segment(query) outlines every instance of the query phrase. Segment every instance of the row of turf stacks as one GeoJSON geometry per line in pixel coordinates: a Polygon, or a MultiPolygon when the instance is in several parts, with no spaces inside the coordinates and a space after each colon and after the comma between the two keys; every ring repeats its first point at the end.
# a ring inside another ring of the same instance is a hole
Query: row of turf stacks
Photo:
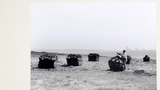
{"type": "Polygon", "coordinates": [[[95,53],[90,53],[88,56],[88,61],[99,61],[99,54],[95,53]]]}
{"type": "Polygon", "coordinates": [[[145,57],[143,57],[143,62],[149,62],[150,61],[150,57],[147,56],[149,55],[145,55],[145,57]]]}
{"type": "MultiPolygon", "coordinates": [[[[132,60],[131,56],[127,55],[127,61],[123,56],[117,55],[116,56],[111,58],[108,62],[109,67],[111,71],[124,71],[126,68],[125,64],[126,66],[126,64],[130,64],[131,60],[132,60]]],[[[54,62],[55,63],[57,60],[58,62],[58,57],[54,54],[48,53],[44,53],[46,54],[41,55],[39,58],[38,68],[46,68],[44,69],[51,68],[55,68],[54,62]]],[[[82,65],[82,56],[79,54],[69,54],[66,59],[67,61],[67,65],[70,66],[78,66],[82,65]]],[[[92,61],[99,61],[99,54],[94,53],[90,53],[88,56],[89,59],[87,60],[92,61]]],[[[148,62],[150,61],[150,57],[149,57],[146,55],[143,59],[144,62],[148,62]]]]}
{"type": "Polygon", "coordinates": [[[69,54],[66,59],[67,59],[67,65],[70,66],[78,66],[82,65],[82,56],[79,54],[69,54]]]}
{"type": "Polygon", "coordinates": [[[51,68],[55,68],[55,67],[54,63],[59,60],[58,59],[58,58],[55,54],[47,53],[42,55],[39,57],[38,69],[39,68],[45,68],[46,69],[51,68]]]}

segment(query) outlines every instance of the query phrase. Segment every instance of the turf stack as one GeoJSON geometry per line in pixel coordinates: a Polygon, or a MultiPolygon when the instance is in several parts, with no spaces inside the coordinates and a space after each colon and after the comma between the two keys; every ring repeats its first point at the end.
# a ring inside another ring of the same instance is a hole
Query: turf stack
{"type": "Polygon", "coordinates": [[[118,56],[114,56],[116,57],[112,57],[108,62],[109,66],[111,71],[124,71],[126,69],[125,64],[125,60],[122,58],[118,56]]]}
{"type": "Polygon", "coordinates": [[[88,56],[88,61],[99,61],[99,54],[95,53],[90,53],[88,56]]]}
{"type": "Polygon", "coordinates": [[[43,69],[55,68],[54,62],[55,63],[58,59],[58,57],[54,54],[47,53],[42,55],[39,57],[38,69],[39,68],[45,68],[43,69]]]}
{"type": "Polygon", "coordinates": [[[69,54],[66,59],[67,61],[67,65],[70,66],[78,66],[82,65],[82,59],[81,55],[77,54],[69,54]]]}
{"type": "Polygon", "coordinates": [[[127,55],[127,60],[126,64],[130,64],[130,63],[132,59],[130,55],[127,55]]]}
{"type": "Polygon", "coordinates": [[[150,57],[147,55],[145,55],[144,59],[143,57],[143,62],[149,62],[150,61],[150,57]]]}

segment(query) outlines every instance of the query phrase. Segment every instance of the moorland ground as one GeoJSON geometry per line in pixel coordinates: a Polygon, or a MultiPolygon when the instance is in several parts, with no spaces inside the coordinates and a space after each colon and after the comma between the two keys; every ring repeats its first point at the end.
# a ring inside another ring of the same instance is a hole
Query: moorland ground
{"type": "Polygon", "coordinates": [[[37,53],[38,54],[34,53],[35,54],[31,54],[31,90],[156,90],[157,83],[156,82],[156,60],[152,60],[149,62],[145,62],[140,58],[136,58],[132,57],[133,59],[130,64],[125,67],[127,67],[125,71],[119,72],[113,72],[109,70],[108,61],[111,57],[105,56],[100,56],[100,58],[98,62],[94,62],[88,61],[88,59],[87,55],[82,55],[83,62],[83,66],[71,66],[67,67],[66,64],[67,64],[66,59],[67,55],[65,54],[57,54],[58,58],[58,62],[56,64],[55,62],[56,68],[54,69],[37,69],[38,65],[39,59],[38,59],[41,54],[37,53]],[[144,70],[144,72],[136,72],[139,70],[144,70]]]}

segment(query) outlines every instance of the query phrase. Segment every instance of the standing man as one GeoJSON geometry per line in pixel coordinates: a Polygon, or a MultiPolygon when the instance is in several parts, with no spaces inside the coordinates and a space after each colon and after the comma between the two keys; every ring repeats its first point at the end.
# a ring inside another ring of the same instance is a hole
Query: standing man
{"type": "Polygon", "coordinates": [[[125,61],[126,64],[127,58],[127,54],[125,50],[123,50],[123,56],[126,60],[125,61]]]}
{"type": "Polygon", "coordinates": [[[125,50],[123,50],[123,53],[119,53],[117,52],[118,55],[120,55],[120,57],[124,64],[125,63],[126,64],[127,59],[127,55],[125,50]]]}
{"type": "Polygon", "coordinates": [[[126,69],[127,56],[126,52],[127,51],[123,50],[123,53],[119,53],[117,52],[118,55],[117,55],[120,60],[121,61],[123,62],[121,63],[124,70],[125,69],[126,69]]]}

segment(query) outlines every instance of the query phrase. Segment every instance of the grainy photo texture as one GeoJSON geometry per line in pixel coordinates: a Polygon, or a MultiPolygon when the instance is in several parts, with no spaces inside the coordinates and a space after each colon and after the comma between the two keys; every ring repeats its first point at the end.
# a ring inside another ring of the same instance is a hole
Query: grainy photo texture
{"type": "Polygon", "coordinates": [[[157,77],[156,72],[156,8],[155,3],[147,2],[149,3],[57,3],[45,3],[31,3],[31,90],[156,90],[157,85],[156,80],[157,77]]]}

